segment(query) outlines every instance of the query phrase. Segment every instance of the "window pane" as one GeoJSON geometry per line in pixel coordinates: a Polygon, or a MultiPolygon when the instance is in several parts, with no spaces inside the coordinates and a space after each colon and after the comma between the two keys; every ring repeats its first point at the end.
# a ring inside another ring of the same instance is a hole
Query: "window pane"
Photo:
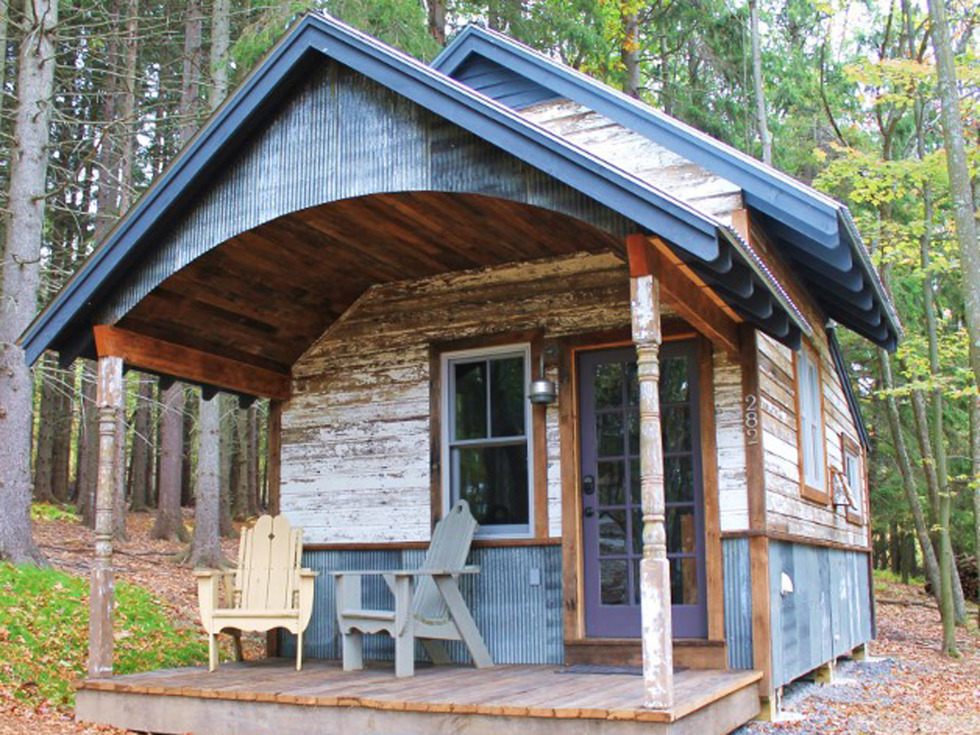
{"type": "Polygon", "coordinates": [[[671,593],[671,601],[673,605],[689,605],[698,603],[697,570],[697,562],[695,558],[687,557],[687,558],[670,559],[671,593]]]}
{"type": "Polygon", "coordinates": [[[622,555],[627,553],[626,540],[627,531],[626,524],[626,511],[622,510],[601,511],[598,515],[598,526],[599,550],[601,555],[622,555]]]}
{"type": "Polygon", "coordinates": [[[525,432],[525,374],[523,357],[510,357],[490,361],[491,436],[498,437],[523,436],[525,432]]]}
{"type": "Polygon", "coordinates": [[[667,549],[668,553],[695,553],[696,549],[695,516],[693,507],[687,506],[668,507],[666,511],[666,523],[667,549]]]}
{"type": "Polygon", "coordinates": [[[595,404],[597,408],[621,406],[623,402],[623,365],[619,363],[605,363],[597,366],[594,380],[595,398],[595,404]]]}
{"type": "Polygon", "coordinates": [[[596,419],[597,449],[599,457],[613,457],[622,456],[624,452],[623,417],[619,412],[597,414],[596,419]]]}
{"type": "Polygon", "coordinates": [[[663,449],[666,452],[691,451],[691,426],[690,407],[686,405],[666,407],[662,411],[662,427],[663,449]]]}
{"type": "Polygon", "coordinates": [[[639,389],[637,363],[632,361],[626,364],[625,375],[627,394],[627,403],[631,406],[639,406],[639,389]]]}
{"type": "Polygon", "coordinates": [[[635,505],[640,505],[642,501],[642,490],[640,470],[640,463],[639,459],[630,459],[630,478],[631,494],[630,492],[631,502],[635,505]]]}
{"type": "Polygon", "coordinates": [[[619,560],[601,560],[599,564],[601,599],[603,605],[622,605],[628,603],[627,591],[628,581],[627,560],[621,559],[619,560]]]}
{"type": "Polygon", "coordinates": [[[665,480],[665,498],[667,502],[690,502],[694,500],[694,483],[692,458],[688,456],[671,456],[664,459],[665,480]]]}
{"type": "Polygon", "coordinates": [[[454,410],[455,414],[455,439],[470,439],[485,438],[487,434],[487,363],[482,362],[458,363],[454,364],[455,382],[454,410]]]}
{"type": "Polygon", "coordinates": [[[456,484],[454,496],[467,501],[476,520],[482,526],[529,523],[528,480],[528,463],[526,442],[516,445],[489,447],[466,447],[453,449],[453,479],[456,484]]]}
{"type": "Polygon", "coordinates": [[[661,362],[660,397],[662,402],[667,403],[687,402],[689,397],[688,362],[686,356],[666,359],[661,362]]]}
{"type": "Polygon", "coordinates": [[[634,455],[639,455],[640,435],[640,422],[639,411],[635,409],[628,412],[629,438],[629,454],[634,455]]]}
{"type": "Polygon", "coordinates": [[[642,555],[643,547],[643,540],[642,535],[643,529],[642,510],[638,507],[634,507],[632,511],[631,530],[631,534],[633,553],[638,555],[642,555]]]}
{"type": "Polygon", "coordinates": [[[623,475],[623,460],[618,460],[598,461],[598,476],[599,504],[603,506],[618,505],[625,505],[626,501],[625,484],[625,479],[623,475]]]}

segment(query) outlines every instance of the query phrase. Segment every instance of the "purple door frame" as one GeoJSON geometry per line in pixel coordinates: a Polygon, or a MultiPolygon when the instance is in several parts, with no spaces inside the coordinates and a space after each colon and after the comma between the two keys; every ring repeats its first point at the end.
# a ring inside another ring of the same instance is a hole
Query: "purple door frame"
{"type": "MultiPolygon", "coordinates": [[[[581,351],[577,359],[583,547],[583,562],[586,636],[601,638],[640,638],[640,617],[637,568],[642,551],[639,529],[638,451],[635,352],[634,347],[581,351]],[[617,400],[617,380],[622,383],[617,400]]],[[[665,343],[660,350],[662,412],[671,412],[675,432],[680,426],[680,444],[665,441],[665,477],[676,467],[681,488],[684,483],[682,467],[688,467],[690,498],[671,498],[669,487],[665,491],[667,498],[668,557],[672,568],[672,597],[676,602],[680,594],[693,594],[695,599],[672,605],[672,629],[675,638],[707,638],[703,486],[701,465],[697,342],[689,340],[665,343]],[[678,548],[691,542],[677,539],[683,518],[693,516],[694,548],[678,548]],[[668,373],[687,383],[679,398],[663,382],[668,373]],[[696,591],[683,584],[692,577],[681,568],[695,563],[696,591]],[[675,421],[689,415],[687,428],[675,421]]]]}

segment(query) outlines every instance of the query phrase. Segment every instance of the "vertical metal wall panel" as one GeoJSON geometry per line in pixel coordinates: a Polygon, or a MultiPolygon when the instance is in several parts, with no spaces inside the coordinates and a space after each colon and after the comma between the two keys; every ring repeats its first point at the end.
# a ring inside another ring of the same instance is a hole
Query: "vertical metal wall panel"
{"type": "Polygon", "coordinates": [[[728,665],[734,669],[751,669],[753,664],[752,602],[751,591],[751,576],[749,554],[749,540],[745,538],[733,538],[722,540],[724,582],[725,618],[725,633],[728,649],[728,665]]]}
{"type": "Polygon", "coordinates": [[[392,91],[334,62],[325,61],[281,108],[278,114],[236,151],[221,172],[168,226],[154,253],[144,259],[122,287],[100,308],[99,321],[114,323],[160,283],[198,257],[232,237],[291,212],[326,203],[364,195],[405,191],[437,191],[484,194],[548,208],[583,220],[620,236],[637,229],[629,220],[447,121],[443,120],[392,91]]]}
{"type": "Polygon", "coordinates": [[[846,653],[871,639],[870,583],[866,554],[860,552],[773,541],[770,545],[770,579],[773,674],[774,686],[781,686],[846,653]],[[793,592],[784,592],[783,575],[788,578],[793,592]]]}
{"type": "MultiPolygon", "coordinates": [[[[496,664],[562,664],[564,651],[561,588],[561,550],[559,546],[475,548],[470,554],[470,563],[481,567],[480,575],[463,575],[460,584],[461,590],[496,664]]],[[[337,659],[340,655],[335,610],[334,580],[328,571],[351,569],[411,569],[420,566],[425,552],[421,550],[387,551],[331,551],[306,551],[303,564],[322,573],[317,580],[313,617],[305,635],[305,655],[314,658],[337,659]]],[[[392,598],[379,577],[365,583],[364,602],[367,607],[392,609],[392,598]]],[[[393,641],[386,635],[365,636],[365,656],[370,659],[389,660],[393,659],[393,641]]],[[[462,644],[453,643],[447,647],[454,661],[470,662],[462,644]]],[[[283,653],[291,656],[295,651],[295,638],[290,635],[282,635],[283,653]]],[[[416,657],[424,661],[423,649],[417,646],[416,657]]]]}

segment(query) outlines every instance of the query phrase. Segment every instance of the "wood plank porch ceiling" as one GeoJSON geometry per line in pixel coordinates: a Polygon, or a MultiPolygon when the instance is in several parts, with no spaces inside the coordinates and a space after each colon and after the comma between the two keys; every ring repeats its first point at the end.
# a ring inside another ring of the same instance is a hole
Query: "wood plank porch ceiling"
{"type": "Polygon", "coordinates": [[[623,242],[589,224],[557,212],[511,201],[478,195],[431,192],[412,192],[374,195],[340,201],[291,213],[232,238],[172,275],[133,308],[118,324],[121,328],[285,374],[305,350],[370,286],[451,272],[581,252],[624,251],[623,242]]]}

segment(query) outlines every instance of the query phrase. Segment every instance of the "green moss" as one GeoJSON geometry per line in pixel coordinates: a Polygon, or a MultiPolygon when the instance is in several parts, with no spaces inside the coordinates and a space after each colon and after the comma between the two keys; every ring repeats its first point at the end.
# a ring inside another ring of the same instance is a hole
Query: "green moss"
{"type": "Polygon", "coordinates": [[[64,506],[52,503],[33,503],[31,507],[31,517],[33,521],[43,520],[48,521],[64,521],[76,523],[80,521],[80,518],[72,506],[64,506]]]}
{"type": "MultiPolygon", "coordinates": [[[[70,706],[74,700],[73,683],[84,676],[88,650],[88,583],[86,578],[75,577],[56,570],[0,564],[0,680],[22,698],[36,704],[46,701],[59,706],[70,706]]],[[[117,585],[115,628],[115,672],[119,674],[202,663],[207,659],[206,640],[200,630],[177,626],[169,616],[169,609],[144,588],[121,582],[117,585]]]]}

